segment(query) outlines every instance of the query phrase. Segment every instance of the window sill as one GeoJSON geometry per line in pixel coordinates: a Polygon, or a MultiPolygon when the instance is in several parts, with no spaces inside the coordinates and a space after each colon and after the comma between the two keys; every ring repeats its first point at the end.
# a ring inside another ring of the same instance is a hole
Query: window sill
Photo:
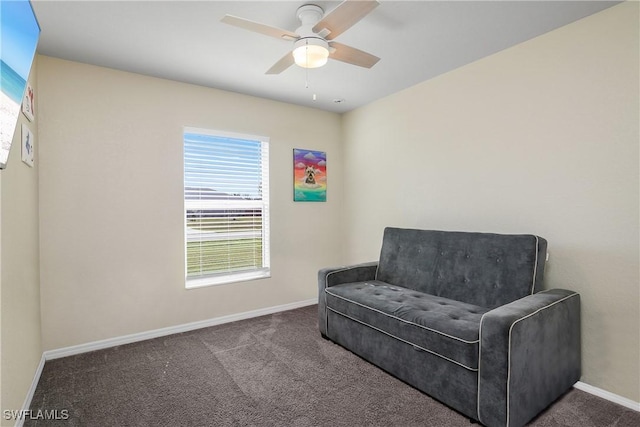
{"type": "Polygon", "coordinates": [[[186,279],[185,289],[195,289],[205,287],[214,286],[246,281],[262,279],[271,277],[270,269],[262,269],[247,272],[228,274],[210,276],[191,279],[186,279]]]}

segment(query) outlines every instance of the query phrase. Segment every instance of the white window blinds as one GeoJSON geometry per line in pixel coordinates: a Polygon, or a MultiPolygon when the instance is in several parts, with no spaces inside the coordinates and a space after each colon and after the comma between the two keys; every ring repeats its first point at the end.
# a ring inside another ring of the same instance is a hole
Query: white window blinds
{"type": "Polygon", "coordinates": [[[184,133],[184,190],[186,269],[187,287],[195,287],[246,280],[269,276],[269,175],[268,138],[251,136],[236,135],[199,129],[187,128],[184,133]]]}

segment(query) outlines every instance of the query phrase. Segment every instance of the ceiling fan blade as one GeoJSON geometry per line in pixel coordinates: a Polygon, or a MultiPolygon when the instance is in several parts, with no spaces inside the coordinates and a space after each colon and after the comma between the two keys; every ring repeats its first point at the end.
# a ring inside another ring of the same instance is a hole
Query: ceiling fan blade
{"type": "Polygon", "coordinates": [[[373,55],[355,48],[336,42],[330,42],[330,46],[335,49],[330,53],[329,57],[336,60],[366,68],[371,68],[381,59],[373,55]]]}
{"type": "Polygon", "coordinates": [[[294,64],[294,58],[291,52],[289,52],[284,56],[269,69],[265,74],[278,74],[282,72],[292,65],[294,64]]]}
{"type": "Polygon", "coordinates": [[[380,3],[376,0],[345,0],[316,24],[313,28],[314,33],[319,33],[325,29],[331,31],[325,38],[329,40],[333,39],[348,29],[377,7],[380,3]]]}
{"type": "Polygon", "coordinates": [[[290,41],[298,39],[300,37],[296,33],[286,30],[259,23],[246,19],[230,15],[226,15],[220,20],[223,22],[238,27],[269,36],[290,41]]]}

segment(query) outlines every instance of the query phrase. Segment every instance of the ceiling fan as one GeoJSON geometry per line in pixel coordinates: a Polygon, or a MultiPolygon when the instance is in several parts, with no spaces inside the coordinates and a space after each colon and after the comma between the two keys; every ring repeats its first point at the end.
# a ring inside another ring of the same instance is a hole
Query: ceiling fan
{"type": "Polygon", "coordinates": [[[329,58],[362,67],[370,68],[376,64],[380,58],[355,48],[337,42],[333,39],[343,33],[379,5],[378,0],[346,0],[325,16],[323,9],[316,5],[310,4],[304,5],[297,9],[296,15],[301,22],[301,26],[293,32],[230,15],[225,15],[221,21],[228,24],[276,38],[294,42],[292,52],[288,53],[267,70],[266,74],[279,74],[295,63],[303,68],[316,68],[325,65],[329,58]]]}

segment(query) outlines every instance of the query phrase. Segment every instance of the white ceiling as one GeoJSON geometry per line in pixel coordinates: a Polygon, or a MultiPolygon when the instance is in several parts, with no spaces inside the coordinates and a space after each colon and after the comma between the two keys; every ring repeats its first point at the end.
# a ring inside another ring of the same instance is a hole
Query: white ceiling
{"type": "Polygon", "coordinates": [[[339,5],[339,1],[68,1],[31,1],[42,29],[38,53],[80,62],[211,87],[337,112],[345,112],[572,22],[618,3],[614,1],[398,1],[380,0],[381,5],[335,40],[374,54],[382,59],[372,69],[366,69],[331,60],[322,68],[307,71],[294,65],[279,75],[264,75],[266,71],[292,47],[292,43],[244,30],[219,22],[226,13],[293,31],[300,25],[294,13],[299,6],[310,3],[318,5],[327,12],[339,5]]]}

